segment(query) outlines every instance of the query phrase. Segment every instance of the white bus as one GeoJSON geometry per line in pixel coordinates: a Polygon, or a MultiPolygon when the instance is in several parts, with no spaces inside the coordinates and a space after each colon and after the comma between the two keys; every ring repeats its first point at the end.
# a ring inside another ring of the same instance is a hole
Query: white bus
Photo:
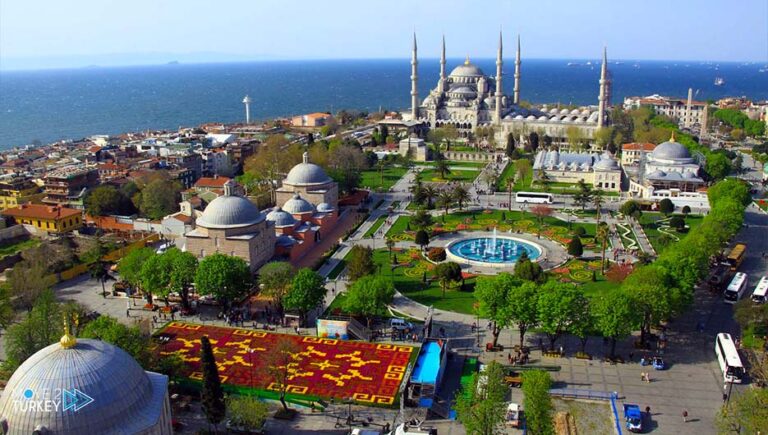
{"type": "Polygon", "coordinates": [[[751,298],[753,302],[758,303],[765,303],[768,297],[768,276],[765,276],[760,279],[753,293],[751,298]]]}
{"type": "Polygon", "coordinates": [[[716,337],[715,349],[721,369],[723,373],[724,382],[741,383],[744,372],[744,368],[734,342],[729,334],[725,333],[718,333],[716,337]]]}
{"type": "Polygon", "coordinates": [[[533,192],[517,192],[515,198],[517,203],[540,203],[553,204],[553,195],[549,193],[533,192]]]}
{"type": "Polygon", "coordinates": [[[737,272],[724,292],[724,301],[730,304],[734,304],[740,300],[743,295],[747,286],[748,279],[746,274],[741,272],[737,272]]]}

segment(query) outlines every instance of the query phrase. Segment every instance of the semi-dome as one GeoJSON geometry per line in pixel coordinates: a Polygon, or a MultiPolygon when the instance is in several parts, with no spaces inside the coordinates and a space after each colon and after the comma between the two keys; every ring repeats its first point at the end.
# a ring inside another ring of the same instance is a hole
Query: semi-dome
{"type": "Polygon", "coordinates": [[[453,77],[479,77],[485,75],[481,69],[469,61],[468,57],[463,64],[458,66],[451,71],[450,76],[453,77]]]}
{"type": "Polygon", "coordinates": [[[67,434],[129,434],[133,433],[154,434],[171,434],[170,413],[167,396],[168,378],[164,375],[144,371],[134,359],[120,348],[99,340],[87,339],[76,340],[67,333],[60,343],[49,345],[28,358],[12,375],[0,399],[0,418],[4,419],[10,434],[31,434],[37,429],[44,433],[67,434]],[[44,407],[47,401],[60,401],[56,406],[44,407]]]}
{"type": "Polygon", "coordinates": [[[283,205],[282,209],[287,212],[293,215],[314,212],[314,206],[310,203],[304,199],[297,193],[283,205]]]}
{"type": "Polygon", "coordinates": [[[295,225],[297,221],[290,213],[284,211],[279,207],[274,207],[274,209],[266,215],[266,220],[273,222],[275,226],[279,228],[283,227],[287,227],[295,225]]]}
{"type": "Polygon", "coordinates": [[[233,194],[232,189],[233,183],[230,179],[224,187],[225,189],[224,195],[218,197],[212,201],[205,209],[202,215],[196,220],[197,225],[206,228],[220,229],[235,228],[253,225],[264,221],[265,217],[252,202],[245,198],[233,194]]]}
{"type": "Polygon", "coordinates": [[[334,211],[334,207],[327,203],[324,202],[317,205],[317,211],[319,212],[326,213],[334,211]]]}
{"type": "Polygon", "coordinates": [[[315,164],[310,163],[308,157],[308,153],[303,153],[303,162],[293,167],[289,172],[283,184],[287,184],[300,186],[325,184],[332,182],[332,181],[321,167],[315,164]]]}
{"type": "Polygon", "coordinates": [[[691,157],[690,153],[686,147],[679,143],[675,142],[674,135],[673,135],[670,140],[659,145],[652,151],[651,155],[653,159],[667,160],[690,159],[691,157]]]}
{"type": "Polygon", "coordinates": [[[467,86],[461,86],[454,88],[449,91],[451,93],[461,94],[468,95],[472,95],[476,94],[476,92],[467,86]]]}

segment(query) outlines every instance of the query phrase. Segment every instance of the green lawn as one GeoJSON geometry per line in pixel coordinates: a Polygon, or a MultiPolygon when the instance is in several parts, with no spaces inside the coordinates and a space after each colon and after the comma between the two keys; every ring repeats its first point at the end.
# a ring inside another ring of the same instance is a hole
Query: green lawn
{"type": "Polygon", "coordinates": [[[387,190],[393,186],[407,171],[407,169],[403,167],[388,167],[383,170],[383,181],[382,176],[378,169],[372,169],[361,171],[361,179],[360,186],[366,188],[374,190],[380,189],[383,190],[387,190]]]}
{"type": "MultiPolygon", "coordinates": [[[[459,161],[447,160],[449,167],[458,167],[475,168],[480,169],[488,164],[485,162],[463,161],[459,161]]],[[[429,166],[427,167],[435,166],[435,161],[430,161],[428,162],[415,162],[414,165],[417,166],[429,166]]]]}
{"type": "MultiPolygon", "coordinates": [[[[497,191],[508,191],[507,180],[515,174],[516,174],[515,161],[510,161],[500,175],[497,184],[497,191]]],[[[515,182],[513,189],[515,191],[522,191],[529,190],[533,176],[532,170],[523,178],[518,178],[515,182]]]]}
{"type": "Polygon", "coordinates": [[[445,182],[452,181],[471,182],[479,175],[480,171],[472,170],[454,170],[445,174],[446,178],[444,179],[440,177],[440,173],[432,169],[426,169],[421,171],[421,180],[428,182],[445,182]]]}
{"type": "Polygon", "coordinates": [[[373,237],[377,230],[382,226],[386,219],[385,215],[378,218],[364,235],[363,238],[373,237]]]}
{"type": "Polygon", "coordinates": [[[28,239],[2,246],[0,246],[0,258],[10,255],[13,255],[26,249],[34,247],[40,244],[40,240],[36,239],[28,239]]]}
{"type": "MultiPolygon", "coordinates": [[[[664,219],[663,214],[655,212],[643,212],[639,219],[639,221],[647,237],[657,253],[661,252],[665,247],[662,242],[662,236],[663,232],[658,229],[661,225],[657,222],[664,219]]],[[[699,215],[689,215],[685,218],[686,224],[690,227],[689,231],[693,230],[700,225],[703,220],[703,216],[699,215]]],[[[682,239],[687,233],[680,233],[669,228],[668,232],[679,239],[682,239]]],[[[675,240],[672,244],[677,243],[675,240]]]]}

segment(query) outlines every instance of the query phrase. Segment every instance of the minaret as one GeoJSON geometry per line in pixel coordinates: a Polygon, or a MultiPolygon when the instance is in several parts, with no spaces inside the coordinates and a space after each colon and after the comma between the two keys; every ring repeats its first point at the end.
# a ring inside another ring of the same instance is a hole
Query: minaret
{"type": "Polygon", "coordinates": [[[418,63],[417,56],[417,45],[415,31],[413,37],[413,44],[411,64],[412,69],[411,76],[411,115],[413,120],[417,120],[418,116],[418,99],[417,80],[418,82],[417,67],[418,63]]]}
{"type": "Polygon", "coordinates": [[[248,95],[246,95],[242,101],[242,102],[245,106],[246,124],[250,124],[250,104],[252,101],[248,95]]]}
{"type": "Polygon", "coordinates": [[[513,102],[516,106],[519,104],[520,82],[520,75],[521,53],[520,37],[518,34],[517,43],[517,48],[515,64],[514,81],[514,91],[513,102]]]}
{"type": "Polygon", "coordinates": [[[502,97],[503,93],[502,80],[503,52],[502,32],[500,30],[499,37],[499,42],[497,54],[496,67],[496,80],[495,87],[496,85],[495,96],[496,97],[495,104],[495,113],[494,120],[496,124],[500,124],[502,113],[502,97]]]}
{"type": "Polygon", "coordinates": [[[692,124],[692,106],[693,92],[692,88],[689,88],[686,109],[685,114],[685,118],[683,122],[683,128],[690,128],[692,124]]]}
{"type": "Polygon", "coordinates": [[[442,45],[440,63],[440,78],[438,86],[438,92],[442,93],[445,92],[446,76],[446,57],[445,38],[443,34],[442,41],[442,45]]]}
{"type": "Polygon", "coordinates": [[[607,82],[608,84],[607,75],[607,48],[604,47],[603,57],[601,69],[601,76],[599,82],[600,86],[598,104],[598,116],[597,127],[600,128],[604,127],[605,123],[605,116],[607,100],[607,82]]]}

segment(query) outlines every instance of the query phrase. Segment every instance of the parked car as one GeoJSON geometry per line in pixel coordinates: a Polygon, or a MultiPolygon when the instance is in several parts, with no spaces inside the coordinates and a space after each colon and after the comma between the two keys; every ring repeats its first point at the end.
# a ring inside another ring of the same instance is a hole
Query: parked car
{"type": "Polygon", "coordinates": [[[413,330],[414,328],[413,324],[403,319],[399,318],[391,318],[389,324],[389,325],[391,329],[402,330],[407,330],[405,329],[413,330]]]}
{"type": "Polygon", "coordinates": [[[643,418],[642,414],[638,405],[634,404],[623,404],[624,411],[625,425],[627,429],[631,432],[638,432],[638,433],[643,431],[643,418]]]}

